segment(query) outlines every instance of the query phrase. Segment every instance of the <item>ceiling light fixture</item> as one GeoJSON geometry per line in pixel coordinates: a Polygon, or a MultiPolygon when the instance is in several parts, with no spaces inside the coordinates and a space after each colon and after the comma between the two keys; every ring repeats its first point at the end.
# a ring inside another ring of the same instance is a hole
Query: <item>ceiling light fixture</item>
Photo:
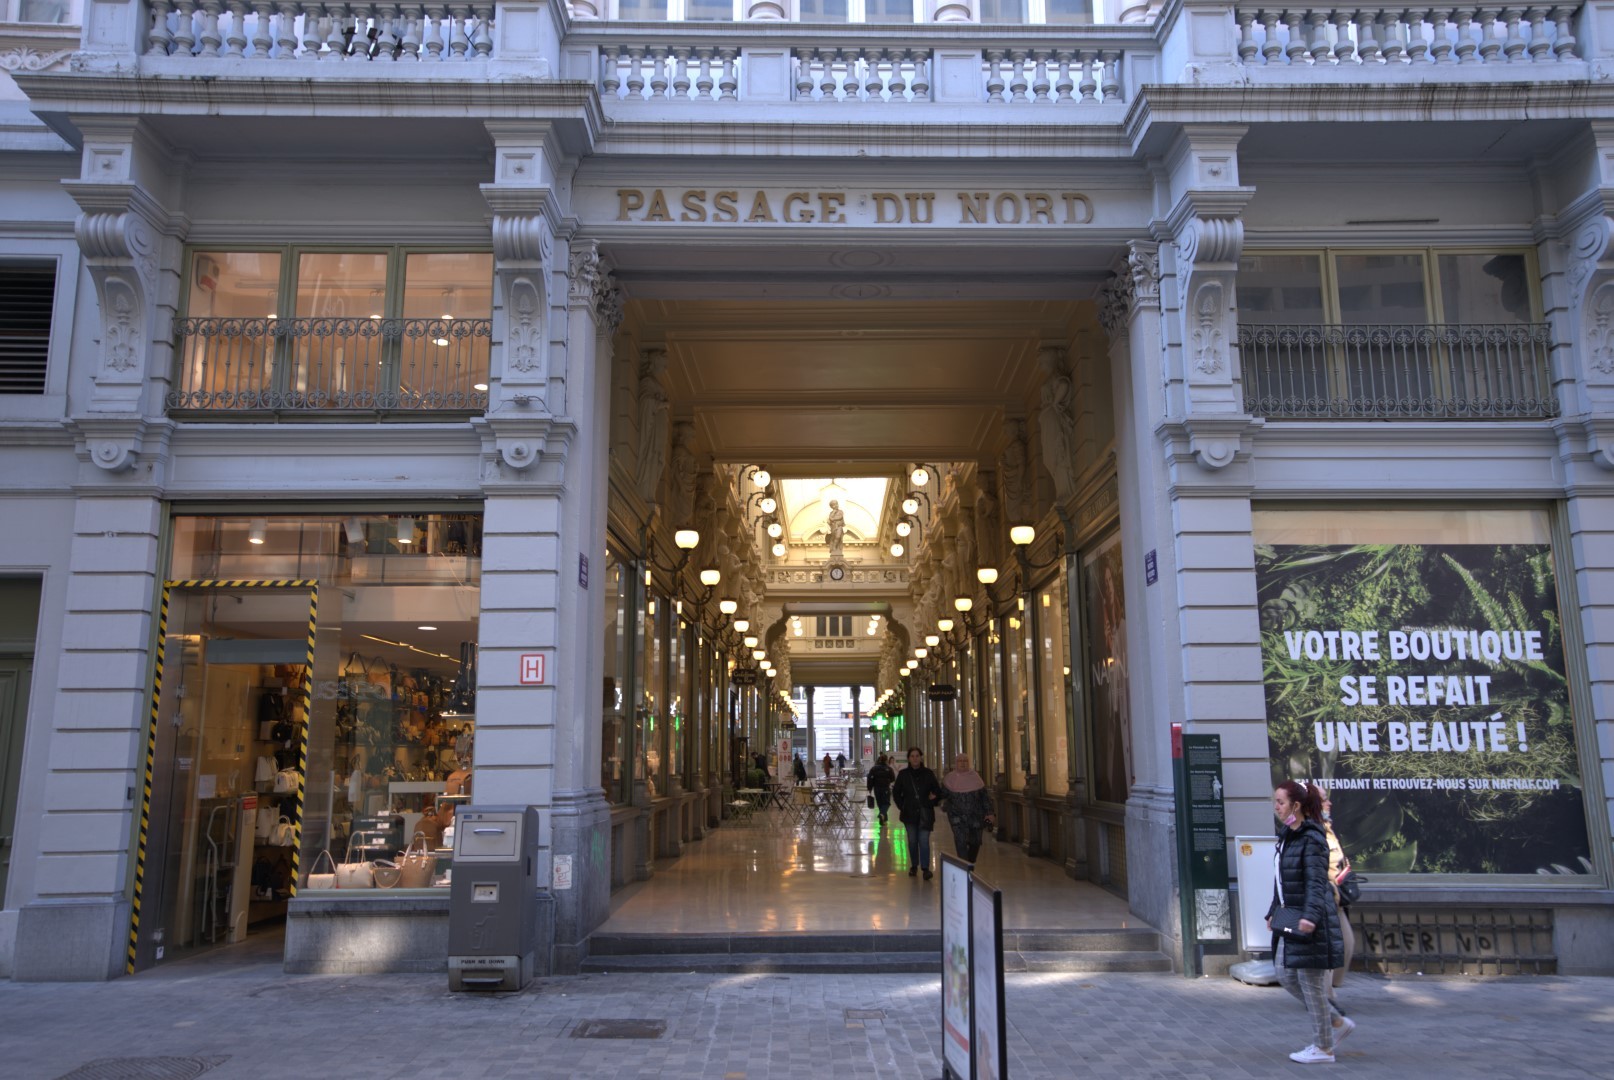
{"type": "Polygon", "coordinates": [[[250,524],[248,542],[253,545],[263,545],[266,541],[267,522],[265,518],[253,518],[250,524]]]}
{"type": "Polygon", "coordinates": [[[998,579],[998,570],[993,567],[981,567],[977,569],[976,574],[978,581],[986,585],[993,585],[998,579]]]}
{"type": "Polygon", "coordinates": [[[709,567],[700,571],[699,578],[702,585],[708,588],[712,588],[719,584],[721,580],[721,569],[714,567],[709,567]]]}
{"type": "Polygon", "coordinates": [[[760,510],[765,514],[772,514],[776,512],[778,505],[776,499],[771,496],[765,496],[759,503],[760,510]]]}
{"type": "Polygon", "coordinates": [[[732,615],[736,613],[738,608],[737,600],[727,597],[719,600],[719,609],[722,614],[727,615],[732,615]]]}
{"type": "Polygon", "coordinates": [[[911,523],[905,520],[901,520],[896,524],[895,529],[896,535],[900,537],[906,537],[911,534],[912,528],[911,523]]]}
{"type": "Polygon", "coordinates": [[[697,530],[690,528],[675,530],[674,539],[675,546],[681,550],[689,551],[694,549],[700,542],[700,535],[697,530]]]}
{"type": "Polygon", "coordinates": [[[758,468],[754,473],[752,478],[755,485],[759,488],[766,488],[771,481],[771,475],[766,469],[758,468]]]}
{"type": "Polygon", "coordinates": [[[733,624],[735,631],[742,634],[746,633],[749,629],[750,624],[748,619],[736,619],[733,624]]]}
{"type": "Polygon", "coordinates": [[[901,508],[904,513],[910,515],[916,514],[919,508],[919,503],[911,494],[901,502],[901,508]]]}
{"type": "Polygon", "coordinates": [[[899,542],[894,542],[889,549],[891,555],[895,558],[899,558],[903,556],[905,552],[904,546],[899,542]]]}
{"type": "Polygon", "coordinates": [[[959,596],[953,600],[955,609],[962,613],[967,613],[971,611],[973,607],[973,598],[966,596],[959,596]]]}
{"type": "Polygon", "coordinates": [[[1017,525],[1011,527],[1009,531],[1011,542],[1018,546],[1028,546],[1035,540],[1035,528],[1030,525],[1017,525]]]}
{"type": "Polygon", "coordinates": [[[415,518],[406,516],[399,519],[396,531],[396,540],[401,545],[413,545],[415,536],[415,518]]]}
{"type": "Polygon", "coordinates": [[[786,552],[786,545],[782,542],[776,542],[771,549],[773,555],[777,558],[781,558],[785,556],[786,552]]]}
{"type": "Polygon", "coordinates": [[[923,487],[928,483],[929,475],[927,470],[923,466],[914,468],[911,474],[910,478],[913,484],[917,487],[923,487]]]}

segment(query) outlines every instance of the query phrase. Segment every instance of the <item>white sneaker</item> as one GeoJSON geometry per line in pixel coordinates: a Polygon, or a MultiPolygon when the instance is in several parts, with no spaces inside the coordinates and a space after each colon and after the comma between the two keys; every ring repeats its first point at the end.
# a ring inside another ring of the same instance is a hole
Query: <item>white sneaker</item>
{"type": "Polygon", "coordinates": [[[1334,1042],[1336,1046],[1354,1031],[1357,1025],[1355,1021],[1348,1017],[1341,1017],[1341,1023],[1334,1028],[1334,1042]]]}
{"type": "Polygon", "coordinates": [[[1290,1059],[1298,1063],[1306,1064],[1319,1063],[1334,1063],[1335,1059],[1333,1054],[1319,1049],[1314,1045],[1309,1045],[1302,1050],[1289,1054],[1290,1059]]]}

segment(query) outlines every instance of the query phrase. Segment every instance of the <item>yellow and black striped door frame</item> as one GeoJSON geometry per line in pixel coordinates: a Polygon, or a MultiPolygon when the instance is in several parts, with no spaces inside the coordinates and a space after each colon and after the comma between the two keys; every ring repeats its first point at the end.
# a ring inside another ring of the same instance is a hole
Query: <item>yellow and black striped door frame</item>
{"type": "Polygon", "coordinates": [[[297,764],[298,783],[296,807],[292,820],[294,836],[291,852],[291,893],[296,892],[308,753],[308,732],[312,701],[312,679],[318,611],[318,582],[313,579],[184,579],[164,581],[160,599],[153,682],[147,736],[126,971],[132,975],[135,969],[144,887],[160,706],[163,687],[167,632],[172,591],[176,589],[304,589],[309,592],[305,668],[301,688],[304,723],[299,741],[297,764]]]}

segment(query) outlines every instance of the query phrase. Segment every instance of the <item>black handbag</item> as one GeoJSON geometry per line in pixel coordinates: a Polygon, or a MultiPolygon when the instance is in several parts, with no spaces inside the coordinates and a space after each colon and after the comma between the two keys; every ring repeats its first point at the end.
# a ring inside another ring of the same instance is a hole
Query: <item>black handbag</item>
{"type": "Polygon", "coordinates": [[[866,796],[866,808],[873,809],[876,805],[876,798],[873,794],[866,796]]]}
{"type": "Polygon", "coordinates": [[[1336,883],[1341,901],[1346,904],[1354,904],[1361,898],[1361,884],[1367,880],[1352,870],[1344,874],[1336,883]]]}
{"type": "Polygon", "coordinates": [[[1278,907],[1271,916],[1271,931],[1288,940],[1304,941],[1311,939],[1311,934],[1302,932],[1299,925],[1303,917],[1301,910],[1285,907],[1278,907]]]}

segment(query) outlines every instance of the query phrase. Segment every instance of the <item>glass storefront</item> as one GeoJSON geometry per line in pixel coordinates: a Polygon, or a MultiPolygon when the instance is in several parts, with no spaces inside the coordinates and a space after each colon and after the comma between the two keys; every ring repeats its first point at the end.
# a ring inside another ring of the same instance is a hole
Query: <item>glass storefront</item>
{"type": "Polygon", "coordinates": [[[1005,661],[1005,699],[1008,734],[1009,787],[1014,790],[1025,789],[1028,773],[1032,771],[1031,722],[1034,706],[1030,684],[1034,668],[1027,661],[1028,620],[1024,617],[1022,598],[1015,611],[1002,619],[1005,661]]]}
{"type": "Polygon", "coordinates": [[[1082,592],[1085,614],[1085,667],[1092,768],[1091,796],[1094,801],[1119,805],[1126,802],[1133,778],[1132,731],[1129,712],[1125,616],[1120,538],[1115,532],[1083,553],[1081,560],[1082,592]]]}
{"type": "Polygon", "coordinates": [[[480,604],[481,514],[367,511],[349,514],[175,515],[162,646],[167,660],[158,682],[153,824],[146,851],[149,904],[161,915],[141,921],[143,963],[242,938],[252,928],[281,921],[292,891],[332,886],[338,874],[352,887],[435,887],[448,881],[447,838],[457,805],[470,797],[474,746],[477,631],[480,604]],[[384,860],[379,881],[370,864],[384,860]]]}
{"type": "Polygon", "coordinates": [[[986,647],[983,651],[983,659],[986,669],[986,702],[988,714],[987,737],[990,754],[991,778],[995,784],[1006,778],[1005,733],[1006,700],[1003,677],[1004,660],[1000,619],[992,619],[989,623],[986,638],[986,647]]]}
{"type": "Polygon", "coordinates": [[[1039,647],[1036,651],[1039,665],[1038,677],[1041,689],[1040,711],[1042,727],[1042,792],[1061,796],[1069,785],[1069,696],[1070,660],[1067,617],[1067,572],[1062,561],[1057,576],[1037,592],[1036,607],[1039,647]]]}
{"type": "Polygon", "coordinates": [[[604,575],[604,689],[602,707],[601,785],[609,801],[620,804],[628,801],[630,795],[626,789],[627,721],[628,689],[626,684],[630,639],[631,572],[614,552],[607,551],[605,560],[604,575]]]}

